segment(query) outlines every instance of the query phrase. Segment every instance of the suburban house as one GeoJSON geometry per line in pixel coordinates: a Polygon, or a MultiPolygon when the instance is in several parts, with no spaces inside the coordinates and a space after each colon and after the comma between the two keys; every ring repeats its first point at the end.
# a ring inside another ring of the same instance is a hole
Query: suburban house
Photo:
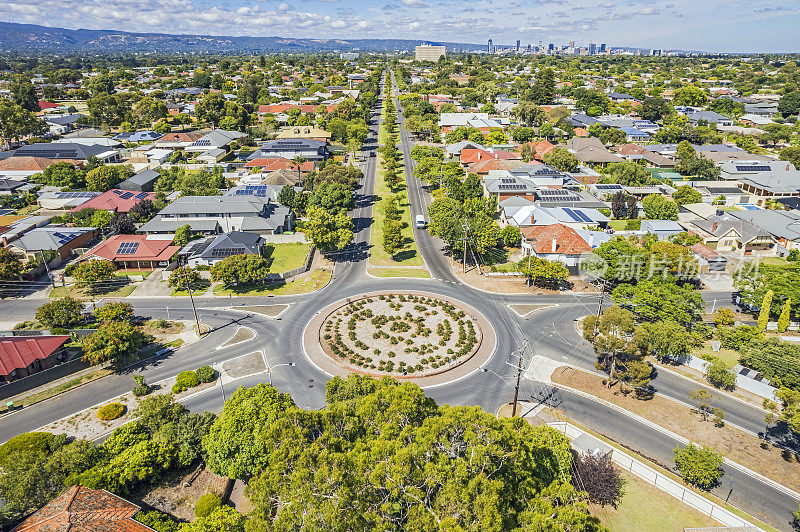
{"type": "Polygon", "coordinates": [[[201,153],[214,149],[226,149],[232,141],[248,136],[244,133],[236,131],[228,131],[219,129],[215,129],[199,138],[184,148],[184,152],[201,153]]]}
{"type": "Polygon", "coordinates": [[[65,360],[66,354],[64,344],[70,340],[70,335],[60,335],[58,336],[14,336],[0,337],[0,386],[21,378],[27,377],[35,373],[52,367],[65,360]]]}
{"type": "Polygon", "coordinates": [[[8,249],[17,254],[25,256],[28,260],[37,256],[41,258],[40,252],[47,250],[56,252],[61,260],[66,260],[73,254],[74,250],[86,247],[97,235],[97,229],[90,227],[65,227],[45,226],[32,229],[6,245],[8,249]]]}
{"type": "Polygon", "coordinates": [[[142,192],[130,191],[122,189],[114,188],[94,197],[77,207],[73,208],[71,212],[75,212],[87,208],[93,208],[99,210],[109,211],[117,214],[129,212],[133,206],[144,200],[152,200],[155,195],[149,192],[142,192]]]}
{"type": "Polygon", "coordinates": [[[504,221],[508,224],[520,227],[560,224],[575,229],[583,229],[587,227],[598,227],[605,229],[610,222],[609,218],[595,209],[570,208],[566,207],[543,207],[537,204],[522,206],[514,210],[513,214],[504,221]]]}
{"type": "Polygon", "coordinates": [[[791,163],[784,161],[729,161],[721,164],[721,178],[729,180],[736,180],[740,189],[751,196],[750,202],[763,206],[767,200],[790,197],[800,196],[800,172],[791,163]]]}
{"type": "Polygon", "coordinates": [[[769,233],[776,239],[779,246],[778,250],[779,254],[784,254],[793,249],[800,249],[800,210],[759,210],[729,211],[731,217],[745,221],[760,229],[769,233]]]}
{"type": "Polygon", "coordinates": [[[180,226],[189,225],[193,232],[204,234],[237,231],[242,231],[264,235],[278,234],[294,229],[294,217],[289,209],[266,198],[246,193],[231,196],[185,196],[178,199],[163,209],[152,219],[139,228],[140,233],[157,234],[174,233],[180,226]]]}
{"type": "MultiPolygon", "coordinates": [[[[245,168],[258,168],[262,172],[270,172],[280,170],[288,170],[298,173],[298,163],[284,157],[278,157],[276,158],[262,158],[251,159],[245,164],[245,168]]],[[[299,164],[299,172],[304,173],[313,171],[315,165],[314,161],[306,161],[299,164]]]]}
{"type": "Polygon", "coordinates": [[[521,246],[523,255],[527,256],[531,254],[536,257],[552,261],[559,261],[568,267],[577,268],[582,254],[591,252],[591,246],[573,229],[562,224],[555,224],[551,225],[526,227],[522,229],[522,239],[521,246]]]}
{"type": "Polygon", "coordinates": [[[676,164],[674,160],[649,150],[635,143],[623,144],[625,145],[616,146],[612,148],[619,155],[630,161],[636,161],[643,160],[653,166],[661,168],[674,168],[676,164]]]}
{"type": "Polygon", "coordinates": [[[699,122],[704,121],[709,124],[715,123],[720,126],[732,126],[734,122],[732,119],[713,111],[709,111],[698,111],[686,114],[691,123],[695,125],[699,122]]]}
{"type": "Polygon", "coordinates": [[[291,160],[297,157],[301,157],[308,161],[325,161],[329,156],[329,151],[326,142],[309,139],[278,139],[269,141],[260,144],[259,149],[248,156],[247,161],[252,161],[258,159],[273,159],[282,158],[291,160]]]}
{"type": "Polygon", "coordinates": [[[167,266],[171,258],[180,250],[179,246],[172,245],[173,235],[130,235],[118,234],[110,237],[93,248],[80,257],[80,261],[101,259],[113,262],[118,268],[140,270],[147,270],[167,266]]]}
{"type": "Polygon", "coordinates": [[[264,238],[258,234],[239,231],[230,231],[232,232],[210,236],[190,242],[178,253],[178,257],[182,259],[182,263],[194,268],[198,266],[211,266],[217,262],[231,256],[245,254],[261,255],[262,249],[266,243],[264,238]]]}
{"type": "Polygon", "coordinates": [[[768,232],[745,220],[731,216],[728,212],[721,215],[715,215],[705,219],[696,219],[687,224],[687,229],[701,237],[705,245],[719,252],[740,252],[746,255],[754,253],[763,254],[776,254],[776,239],[768,232]]]}
{"type": "Polygon", "coordinates": [[[37,198],[37,203],[41,208],[49,210],[72,210],[82,205],[88,201],[100,195],[100,192],[88,191],[69,191],[65,192],[57,191],[46,191],[40,193],[37,198]]]}
{"type": "Polygon", "coordinates": [[[521,176],[515,176],[506,171],[491,171],[488,176],[483,179],[484,193],[489,197],[493,196],[497,197],[498,203],[513,196],[519,196],[534,200],[537,185],[531,180],[521,176]]]}
{"type": "Polygon", "coordinates": [[[203,137],[204,134],[199,132],[171,132],[163,135],[154,141],[152,145],[154,148],[177,149],[183,149],[187,147],[197,140],[203,137]]]}
{"type": "Polygon", "coordinates": [[[152,192],[158,179],[160,179],[160,173],[153,169],[146,169],[123,181],[117,185],[119,189],[140,192],[152,192]]]}
{"type": "Polygon", "coordinates": [[[120,151],[101,145],[90,145],[74,142],[64,142],[62,143],[36,143],[21,147],[14,151],[12,157],[33,157],[73,161],[86,161],[91,157],[95,157],[105,163],[114,163],[121,162],[120,151]]]}
{"type": "Polygon", "coordinates": [[[74,129],[76,124],[83,116],[83,115],[76,113],[74,114],[50,114],[45,116],[44,119],[48,126],[51,133],[55,135],[62,135],[68,133],[74,129]]]}
{"type": "Polygon", "coordinates": [[[640,230],[641,232],[646,234],[648,233],[656,235],[659,240],[665,240],[674,235],[684,232],[686,230],[677,221],[667,220],[651,220],[642,220],[640,230]]]}
{"type": "Polygon", "coordinates": [[[439,118],[438,125],[443,133],[448,133],[459,127],[475,128],[485,134],[494,129],[502,129],[510,123],[507,118],[490,118],[488,113],[442,113],[439,118]]]}
{"type": "Polygon", "coordinates": [[[155,141],[163,136],[163,134],[155,131],[135,131],[133,132],[123,132],[112,137],[114,139],[119,141],[132,143],[149,142],[155,141]]]}
{"type": "Polygon", "coordinates": [[[139,511],[139,507],[116,495],[101,489],[90,489],[78,485],[74,485],[15,527],[11,532],[65,532],[73,530],[119,532],[153,532],[151,528],[133,519],[134,515],[139,511]]]}
{"type": "Polygon", "coordinates": [[[611,153],[603,144],[599,138],[593,137],[584,138],[574,137],[567,143],[566,148],[581,162],[587,164],[605,165],[615,162],[620,162],[624,160],[620,157],[611,153]]]}

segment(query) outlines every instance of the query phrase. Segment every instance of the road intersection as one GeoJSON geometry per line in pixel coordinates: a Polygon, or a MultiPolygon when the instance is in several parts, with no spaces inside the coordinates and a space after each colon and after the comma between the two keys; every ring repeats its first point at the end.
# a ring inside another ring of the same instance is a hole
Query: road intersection
{"type": "MultiPolygon", "coordinates": [[[[334,275],[327,287],[306,295],[267,297],[195,298],[198,317],[213,330],[202,339],[161,358],[146,361],[58,396],[0,418],[0,442],[129,391],[132,385],[131,373],[141,374],[151,383],[206,364],[216,365],[261,349],[270,372],[250,375],[225,384],[225,395],[229,397],[238,386],[250,386],[267,381],[290,395],[300,407],[317,409],[325,406],[325,384],[330,377],[306,359],[302,342],[304,329],[320,310],[338,301],[372,291],[424,291],[442,298],[455,298],[478,310],[493,326],[497,339],[493,355],[483,368],[457,381],[426,388],[426,393],[441,404],[481,406],[485,411],[494,412],[513,397],[513,382],[502,377],[513,373],[508,361],[527,344],[526,357],[534,355],[593,371],[596,357],[590,345],[579,336],[574,321],[597,310],[598,294],[570,293],[547,295],[504,295],[489,293],[467,286],[454,274],[443,242],[414,227],[414,238],[433,279],[373,278],[366,271],[376,172],[376,157],[367,157],[354,211],[354,243],[335,255],[334,275]],[[270,318],[238,307],[287,304],[279,318],[270,318]],[[219,348],[242,326],[252,329],[257,337],[239,344],[219,348]],[[551,305],[522,318],[508,306],[519,304],[551,305]]],[[[679,442],[611,408],[569,391],[556,389],[545,383],[523,378],[520,399],[537,401],[541,399],[580,423],[662,464],[671,464],[672,450],[679,442]]],[[[722,485],[713,492],[724,499],[728,491],[729,478],[734,482],[729,502],[783,530],[790,530],[791,512],[797,510],[798,502],[789,493],[733,467],[726,466],[722,485]]],[[[193,319],[192,308],[185,298],[128,299],[137,315],[154,318],[193,319]]],[[[411,140],[402,128],[402,112],[397,100],[400,148],[406,160],[405,172],[412,217],[424,213],[431,197],[412,175],[411,140]]],[[[717,403],[726,413],[727,421],[756,433],[764,431],[762,410],[723,395],[717,403]]],[[[658,393],[684,402],[699,384],[673,373],[661,372],[652,383],[658,393]]],[[[0,300],[0,313],[30,320],[41,301],[29,299],[0,300]]],[[[193,410],[221,411],[223,396],[216,387],[187,399],[184,403],[193,410]]],[[[730,292],[703,292],[705,301],[730,301],[730,292]]],[[[365,152],[374,149],[375,145],[365,145],[365,152]]]]}

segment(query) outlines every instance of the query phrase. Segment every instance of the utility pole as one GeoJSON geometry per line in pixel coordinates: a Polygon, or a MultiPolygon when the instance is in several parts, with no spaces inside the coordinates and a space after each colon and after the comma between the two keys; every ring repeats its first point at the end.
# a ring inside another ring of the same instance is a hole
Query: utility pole
{"type": "Polygon", "coordinates": [[[525,351],[527,344],[527,340],[525,340],[523,346],[520,350],[518,356],[517,374],[516,379],[515,390],[513,402],[512,413],[512,417],[516,416],[517,409],[518,395],[520,386],[520,382],[522,370],[522,364],[525,351]]]}
{"type": "Polygon", "coordinates": [[[52,275],[51,271],[49,269],[46,258],[44,254],[44,250],[40,250],[40,252],[42,256],[43,263],[45,267],[48,277],[53,288],[55,288],[55,284],[52,275]]]}
{"type": "Polygon", "coordinates": [[[202,331],[197,313],[195,304],[193,298],[192,291],[186,273],[186,264],[184,264],[183,276],[185,283],[190,299],[191,304],[196,322],[197,332],[199,336],[202,336],[202,331]]]}
{"type": "Polygon", "coordinates": [[[603,300],[606,287],[606,282],[605,280],[601,280],[601,289],[600,291],[598,305],[597,314],[596,314],[599,321],[600,318],[602,307],[603,300]]]}
{"type": "Polygon", "coordinates": [[[465,217],[464,224],[464,236],[463,241],[464,249],[462,267],[462,273],[466,273],[467,246],[467,224],[466,219],[465,217]]]}

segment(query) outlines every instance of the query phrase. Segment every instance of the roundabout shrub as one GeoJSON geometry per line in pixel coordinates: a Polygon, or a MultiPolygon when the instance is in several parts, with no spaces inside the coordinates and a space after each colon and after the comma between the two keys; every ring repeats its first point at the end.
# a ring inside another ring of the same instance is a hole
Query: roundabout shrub
{"type": "Polygon", "coordinates": [[[119,403],[111,403],[98,409],[97,414],[98,419],[105,421],[108,421],[116,419],[123,415],[125,411],[125,406],[119,403]]]}
{"type": "Polygon", "coordinates": [[[217,372],[210,366],[206,365],[199,368],[195,371],[197,377],[200,383],[209,383],[215,381],[217,377],[217,372]]]}
{"type": "Polygon", "coordinates": [[[197,375],[194,371],[185,371],[178,374],[176,381],[172,388],[172,393],[180,393],[191,388],[199,385],[200,381],[197,375]]]}

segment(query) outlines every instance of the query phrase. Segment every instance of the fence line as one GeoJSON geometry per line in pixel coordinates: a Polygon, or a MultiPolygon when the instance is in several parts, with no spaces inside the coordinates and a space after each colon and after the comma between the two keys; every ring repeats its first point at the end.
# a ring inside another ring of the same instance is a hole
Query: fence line
{"type": "Polygon", "coordinates": [[[753,527],[752,523],[697,493],[675,480],[616,448],[612,447],[570,423],[562,422],[552,422],[547,424],[563,433],[571,440],[581,436],[587,437],[597,442],[599,448],[611,448],[611,460],[620,467],[630,472],[646,482],[656,487],[679,500],[688,506],[716,520],[726,527],[753,527]]]}

